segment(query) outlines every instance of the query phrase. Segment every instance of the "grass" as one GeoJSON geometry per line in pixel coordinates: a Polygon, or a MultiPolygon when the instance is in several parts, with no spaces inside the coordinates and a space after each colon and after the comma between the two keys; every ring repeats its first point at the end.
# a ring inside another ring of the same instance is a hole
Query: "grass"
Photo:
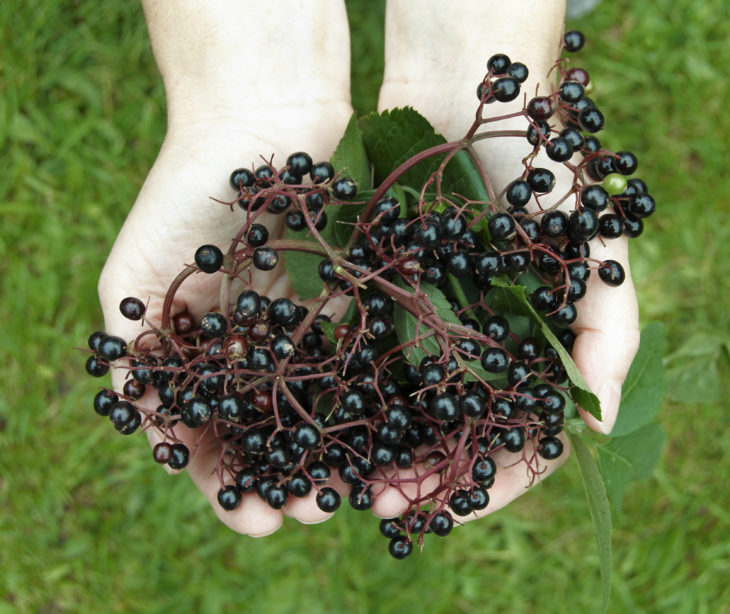
{"type": "MultiPolygon", "coordinates": [[[[261,541],[235,535],[220,525],[185,475],[173,479],[154,467],[143,437],[119,438],[90,409],[96,384],[82,374],[82,356],[71,351],[102,325],[95,282],[116,234],[164,136],[164,98],[137,3],[33,1],[0,5],[0,146],[4,156],[0,174],[0,288],[0,356],[0,613],[227,611],[262,612],[320,612],[596,612],[600,597],[596,548],[575,464],[505,510],[456,532],[446,540],[430,539],[424,554],[399,563],[388,558],[374,521],[365,514],[345,509],[325,525],[305,527],[289,521],[276,535],[261,541]]],[[[671,349],[699,334],[729,340],[727,281],[730,277],[730,188],[726,176],[730,118],[725,107],[730,10],[724,0],[657,0],[651,4],[616,0],[576,23],[590,38],[583,62],[598,85],[596,97],[609,120],[604,144],[640,153],[641,171],[660,207],[631,256],[644,321],[663,320],[671,349]]],[[[614,530],[613,612],[729,613],[730,533],[729,491],[723,478],[730,471],[729,372],[726,353],[720,350],[692,363],[699,375],[714,369],[708,403],[666,402],[659,419],[668,431],[663,461],[652,478],[631,489],[614,530]]],[[[359,111],[372,109],[382,69],[382,3],[355,1],[349,3],[353,33],[353,98],[359,111]]]]}

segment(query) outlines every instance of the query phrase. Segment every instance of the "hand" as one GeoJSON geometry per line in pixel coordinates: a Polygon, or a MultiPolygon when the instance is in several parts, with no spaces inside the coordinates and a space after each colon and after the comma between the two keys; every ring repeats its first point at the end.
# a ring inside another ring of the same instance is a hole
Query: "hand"
{"type": "MultiPolygon", "coordinates": [[[[227,180],[234,169],[264,162],[259,156],[273,157],[280,167],[290,153],[306,150],[316,161],[329,159],[352,113],[349,98],[349,44],[344,6],[316,2],[300,8],[269,6],[265,3],[218,2],[201,16],[196,4],[180,1],[170,14],[171,6],[152,2],[145,6],[153,47],[167,89],[168,130],[162,149],[112,249],[98,284],[107,332],[131,341],[142,331],[139,324],[122,318],[118,306],[123,297],[134,296],[148,304],[146,318],[159,324],[163,300],[169,285],[202,244],[217,244],[224,252],[243,221],[243,211],[210,200],[232,201],[236,195],[227,180]],[[325,11],[329,32],[315,39],[310,34],[325,11]],[[256,32],[245,25],[256,14],[256,32]]],[[[329,516],[318,509],[313,496],[293,501],[281,511],[271,509],[256,495],[245,495],[241,506],[230,512],[222,510],[216,499],[220,484],[214,471],[220,450],[213,438],[205,438],[194,448],[199,434],[179,424],[175,432],[193,452],[186,470],[224,523],[237,532],[258,536],[273,533],[282,523],[282,512],[306,523],[322,521],[329,516]]],[[[188,311],[198,318],[217,304],[221,276],[200,274],[187,278],[177,293],[172,312],[188,311]]],[[[283,266],[254,278],[255,289],[274,298],[291,295],[291,288],[283,266]]],[[[273,238],[282,232],[282,216],[263,216],[273,238]]],[[[160,402],[154,389],[139,401],[140,406],[155,410],[160,402]]],[[[120,367],[112,370],[113,387],[120,391],[127,371],[120,367]]],[[[158,431],[147,431],[152,446],[161,440],[158,431]]]]}
{"type": "MultiPolygon", "coordinates": [[[[528,66],[531,75],[520,91],[530,100],[540,83],[540,94],[548,94],[548,72],[557,57],[563,24],[564,2],[546,2],[533,9],[524,3],[460,2],[449,7],[448,20],[444,21],[441,2],[429,1],[419,4],[419,11],[413,11],[405,1],[389,0],[386,18],[386,62],[385,77],[379,100],[380,109],[411,105],[424,115],[447,140],[458,140],[473,123],[477,100],[474,91],[486,72],[486,60],[495,53],[504,53],[528,66]]],[[[587,294],[578,304],[579,316],[572,328],[577,335],[572,356],[591,389],[598,395],[602,406],[602,421],[583,413],[589,427],[600,432],[609,433],[616,419],[623,381],[638,347],[638,308],[629,268],[626,238],[607,240],[594,239],[590,245],[592,258],[617,260],[626,270],[627,279],[619,288],[609,288],[593,273],[589,279],[587,294]]],[[[524,139],[506,137],[479,142],[476,149],[497,193],[523,171],[522,159],[533,149],[524,139]]],[[[490,503],[483,512],[469,516],[467,520],[496,511],[525,492],[533,483],[533,476],[520,461],[522,455],[500,451],[494,458],[498,465],[497,477],[490,491],[490,503]]],[[[375,499],[374,512],[385,517],[395,516],[405,509],[405,499],[394,489],[388,489],[375,499]]],[[[534,164],[554,171],[559,186],[571,172],[542,153],[534,164]]],[[[512,102],[490,104],[485,112],[499,116],[522,110],[523,95],[512,102]]],[[[568,456],[567,440],[563,438],[566,452],[554,461],[541,461],[540,480],[553,472],[568,456]]],[[[526,119],[521,117],[493,123],[493,129],[527,129],[526,119]]],[[[543,206],[552,204],[547,198],[541,198],[543,206]]]]}

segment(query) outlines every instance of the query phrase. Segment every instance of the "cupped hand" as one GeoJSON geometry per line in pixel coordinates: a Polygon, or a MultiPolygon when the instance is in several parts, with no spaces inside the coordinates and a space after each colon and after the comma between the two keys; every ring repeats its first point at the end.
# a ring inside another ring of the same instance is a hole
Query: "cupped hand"
{"type": "MultiPolygon", "coordinates": [[[[525,99],[550,93],[556,75],[547,75],[558,56],[564,10],[563,2],[543,2],[538,9],[521,2],[505,4],[461,2],[451,8],[447,19],[440,15],[439,3],[429,0],[414,14],[405,3],[393,0],[389,3],[386,18],[386,70],[379,100],[380,110],[408,105],[416,108],[448,140],[459,140],[473,123],[478,102],[474,91],[486,72],[486,60],[495,53],[506,53],[514,61],[520,61],[530,68],[530,76],[517,99],[510,103],[493,103],[485,107],[484,117],[497,117],[521,111],[525,99]]],[[[577,304],[579,316],[571,328],[577,334],[571,355],[587,383],[601,401],[602,417],[600,421],[580,410],[589,428],[602,433],[609,433],[617,417],[622,385],[638,346],[638,306],[629,268],[627,238],[604,240],[597,238],[590,243],[591,259],[614,259],[623,265],[627,278],[620,287],[609,287],[593,272],[588,281],[586,296],[577,304]]],[[[539,459],[539,476],[522,461],[523,452],[513,454],[501,449],[494,457],[498,467],[495,483],[489,491],[490,502],[486,509],[460,520],[471,520],[496,511],[524,493],[533,485],[556,470],[569,456],[569,444],[562,434],[566,452],[552,462],[539,459]]],[[[524,158],[533,151],[525,138],[505,137],[478,142],[475,148],[497,194],[522,173],[524,158]]],[[[406,509],[406,499],[393,487],[377,496],[373,510],[383,517],[395,516],[406,509]]],[[[572,185],[572,172],[541,153],[532,164],[554,171],[558,185],[572,185]]],[[[523,116],[494,122],[490,130],[525,130],[529,124],[523,116]]],[[[543,208],[551,207],[563,194],[557,187],[554,194],[542,196],[540,203],[543,208]]],[[[538,208],[534,201],[527,207],[538,208]]],[[[533,455],[529,448],[524,454],[533,455]]],[[[575,204],[569,200],[564,206],[575,204]]]]}

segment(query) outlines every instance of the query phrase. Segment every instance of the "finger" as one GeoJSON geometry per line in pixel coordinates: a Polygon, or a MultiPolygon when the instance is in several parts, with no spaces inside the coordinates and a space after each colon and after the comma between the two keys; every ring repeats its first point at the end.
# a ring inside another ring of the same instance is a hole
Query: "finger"
{"type": "Polygon", "coordinates": [[[460,516],[451,511],[453,518],[463,523],[481,518],[499,510],[513,501],[544,480],[566,462],[570,454],[570,447],[566,436],[562,434],[557,436],[563,442],[563,452],[557,459],[545,460],[536,453],[536,443],[529,441],[522,452],[511,453],[503,449],[498,451],[491,455],[497,466],[494,484],[488,490],[489,502],[485,509],[473,512],[467,516],[460,516]],[[529,458],[529,463],[524,461],[529,458]]]}
{"type": "Polygon", "coordinates": [[[601,403],[602,420],[598,421],[592,416],[581,410],[581,414],[591,429],[604,433],[610,433],[617,418],[621,395],[622,385],[638,348],[639,338],[638,305],[629,267],[627,239],[614,239],[603,244],[599,239],[591,244],[591,258],[599,260],[614,259],[622,265],[626,274],[626,280],[618,287],[612,287],[605,284],[594,269],[588,280],[586,296],[581,300],[577,319],[572,328],[577,335],[572,350],[573,359],[590,387],[598,397],[601,403]]]}
{"type": "MultiPolygon", "coordinates": [[[[190,429],[183,428],[177,435],[190,450],[190,459],[187,470],[193,482],[209,502],[219,519],[227,526],[236,532],[254,537],[261,537],[272,534],[281,527],[283,520],[282,511],[273,509],[256,494],[247,494],[243,495],[240,505],[234,509],[229,511],[222,508],[218,502],[217,495],[222,486],[217,471],[221,445],[211,437],[205,436],[201,438],[198,433],[190,429]]],[[[223,486],[233,482],[226,475],[223,486]]]]}

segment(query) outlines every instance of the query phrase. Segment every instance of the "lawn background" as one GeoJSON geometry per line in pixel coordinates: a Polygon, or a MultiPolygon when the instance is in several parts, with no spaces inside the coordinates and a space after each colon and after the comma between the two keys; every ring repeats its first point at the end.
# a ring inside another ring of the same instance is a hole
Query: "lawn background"
{"type": "MultiPolygon", "coordinates": [[[[0,3],[0,289],[0,613],[121,612],[354,612],[597,612],[600,596],[596,548],[575,462],[503,511],[457,531],[446,540],[429,539],[424,553],[399,563],[388,556],[373,518],[346,508],[322,526],[301,526],[290,520],[275,536],[260,540],[235,535],[220,524],[186,476],[171,478],[153,464],[145,437],[120,438],[90,407],[97,384],[83,373],[84,356],[71,350],[102,324],[95,283],[109,249],[164,136],[164,97],[137,2],[35,1],[0,3]]],[[[590,40],[581,60],[598,86],[595,96],[608,119],[603,145],[638,152],[641,172],[659,206],[632,252],[632,265],[640,296],[642,321],[661,320],[667,328],[670,374],[670,397],[659,415],[668,437],[659,469],[627,494],[622,517],[615,521],[612,612],[730,613],[730,486],[729,370],[727,357],[730,262],[729,120],[727,81],[730,58],[730,4],[723,0],[615,0],[570,25],[581,28],[590,40]]],[[[372,110],[382,69],[382,1],[349,1],[353,41],[353,98],[358,111],[372,110]]]]}

